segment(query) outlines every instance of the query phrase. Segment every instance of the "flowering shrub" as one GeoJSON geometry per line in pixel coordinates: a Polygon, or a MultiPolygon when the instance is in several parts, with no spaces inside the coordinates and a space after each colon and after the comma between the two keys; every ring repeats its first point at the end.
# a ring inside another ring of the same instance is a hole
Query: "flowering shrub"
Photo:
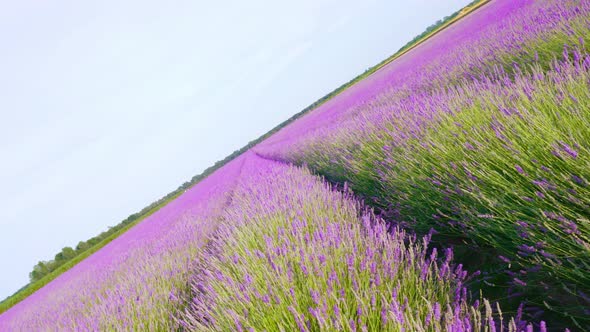
{"type": "Polygon", "coordinates": [[[504,325],[515,331],[526,326],[519,318],[502,321],[501,311],[493,311],[489,303],[469,305],[465,283],[469,280],[468,273],[459,265],[452,264],[452,250],[448,249],[439,259],[436,249],[428,253],[428,236],[419,240],[398,229],[388,231],[384,223],[367,211],[349,194],[338,192],[305,169],[253,157],[247,160],[244,167],[245,176],[239,180],[231,204],[225,211],[222,223],[216,233],[215,240],[204,254],[194,274],[192,303],[182,318],[182,325],[192,330],[281,331],[401,331],[478,331],[504,325]]]}

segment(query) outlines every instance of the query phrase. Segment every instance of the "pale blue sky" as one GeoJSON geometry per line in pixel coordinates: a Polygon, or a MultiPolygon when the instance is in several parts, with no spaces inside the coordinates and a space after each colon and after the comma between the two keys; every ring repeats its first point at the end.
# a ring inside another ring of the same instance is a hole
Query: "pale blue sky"
{"type": "Polygon", "coordinates": [[[101,232],[174,189],[215,162],[254,139],[340,85],[388,56],[432,23],[466,5],[471,0],[352,1],[320,0],[286,1],[74,1],[0,0],[0,264],[0,300],[28,282],[28,274],[37,261],[51,259],[63,246],[72,246],[101,232]]]}

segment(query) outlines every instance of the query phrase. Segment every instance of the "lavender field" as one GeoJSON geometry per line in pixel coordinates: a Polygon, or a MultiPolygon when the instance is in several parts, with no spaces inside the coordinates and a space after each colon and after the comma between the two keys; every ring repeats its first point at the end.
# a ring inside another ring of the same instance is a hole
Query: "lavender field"
{"type": "Polygon", "coordinates": [[[590,325],[590,6],[589,0],[493,0],[287,126],[227,164],[115,240],[1,315],[0,331],[514,331],[586,331],[590,325]]]}

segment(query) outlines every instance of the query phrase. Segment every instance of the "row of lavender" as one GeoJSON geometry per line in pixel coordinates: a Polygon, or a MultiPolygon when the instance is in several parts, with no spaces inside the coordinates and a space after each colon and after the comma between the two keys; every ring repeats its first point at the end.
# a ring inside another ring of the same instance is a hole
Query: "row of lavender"
{"type": "Polygon", "coordinates": [[[493,2],[368,79],[283,130],[256,148],[257,152],[269,158],[303,164],[337,182],[349,182],[354,191],[374,203],[387,219],[418,233],[425,233],[434,227],[439,233],[435,239],[467,249],[460,259],[471,268],[482,269],[481,286],[492,296],[504,299],[507,304],[529,301],[532,315],[543,314],[581,329],[590,322],[590,113],[590,60],[588,44],[590,35],[590,1],[502,1],[493,2]]]}
{"type": "Polygon", "coordinates": [[[486,80],[490,74],[494,74],[500,67],[512,71],[515,64],[524,69],[535,62],[545,68],[564,51],[581,44],[586,50],[590,42],[590,34],[588,34],[590,3],[583,0],[523,0],[519,1],[501,0],[494,0],[477,11],[460,20],[380,70],[303,117],[288,128],[271,137],[264,142],[265,147],[278,144],[283,149],[298,142],[304,136],[317,130],[324,130],[329,127],[366,110],[366,104],[383,94],[409,96],[444,88],[455,82],[475,80],[486,80]]]}
{"type": "Polygon", "coordinates": [[[239,177],[243,158],[239,158],[186,192],[181,196],[51,282],[0,316],[0,331],[174,331],[178,326],[173,317],[176,311],[184,307],[184,303],[180,300],[189,290],[190,266],[214,229],[218,218],[228,201],[234,181],[239,177]]]}
{"type": "MultiPolygon", "coordinates": [[[[224,210],[222,222],[195,269],[192,282],[193,298],[186,311],[180,314],[178,320],[186,329],[198,331],[466,331],[493,331],[504,328],[508,331],[533,330],[533,326],[520,321],[521,313],[514,318],[503,317],[499,307],[492,307],[487,300],[470,305],[465,285],[471,278],[461,265],[452,263],[452,250],[447,250],[439,259],[436,249],[428,252],[429,238],[417,239],[398,229],[388,230],[384,222],[365,209],[350,194],[337,191],[306,169],[267,160],[252,155],[245,162],[241,178],[237,182],[231,205],[224,210]]],[[[540,331],[547,329],[542,321],[540,331]]]]}

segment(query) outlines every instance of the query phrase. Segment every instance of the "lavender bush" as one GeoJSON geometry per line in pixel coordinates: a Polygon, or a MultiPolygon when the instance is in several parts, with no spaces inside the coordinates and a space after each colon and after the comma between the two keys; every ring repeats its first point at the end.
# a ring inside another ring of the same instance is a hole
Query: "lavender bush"
{"type": "Polygon", "coordinates": [[[192,303],[181,319],[182,326],[195,331],[401,331],[480,331],[503,327],[513,332],[527,325],[508,318],[502,319],[501,312],[484,300],[482,304],[469,305],[465,283],[470,278],[460,265],[452,264],[452,250],[448,250],[439,260],[436,250],[427,253],[428,237],[418,240],[397,229],[388,231],[384,223],[362,208],[350,194],[338,192],[305,169],[253,157],[244,164],[244,175],[238,182],[231,204],[225,211],[222,223],[194,273],[192,303]]]}

